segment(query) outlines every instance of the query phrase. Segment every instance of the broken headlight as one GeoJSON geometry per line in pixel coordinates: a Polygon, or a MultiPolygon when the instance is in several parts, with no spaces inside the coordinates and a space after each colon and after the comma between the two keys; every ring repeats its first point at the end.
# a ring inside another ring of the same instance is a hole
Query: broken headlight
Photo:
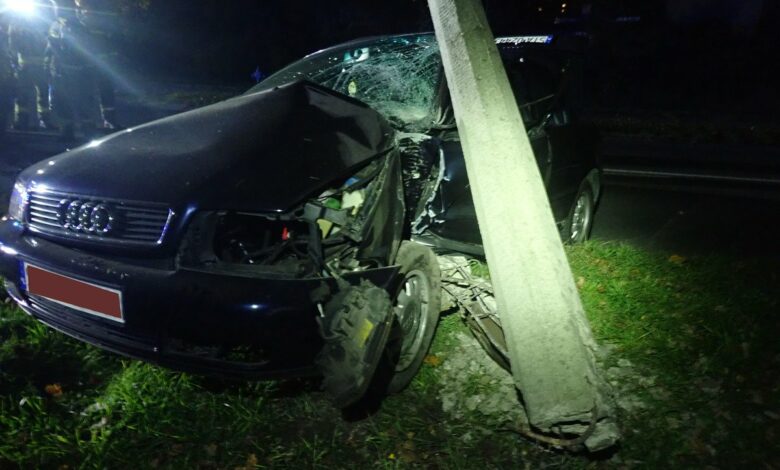
{"type": "Polygon", "coordinates": [[[226,213],[218,216],[214,233],[213,246],[214,253],[219,261],[226,263],[266,266],[288,266],[294,270],[305,269],[309,261],[308,249],[311,233],[307,223],[293,220],[275,220],[259,215],[235,213],[226,213]]]}
{"type": "Polygon", "coordinates": [[[14,184],[8,209],[8,216],[18,221],[24,221],[28,203],[28,192],[25,184],[19,181],[14,184]]]}
{"type": "Polygon", "coordinates": [[[256,275],[275,275],[295,278],[329,275],[387,265],[399,236],[403,215],[402,184],[394,180],[387,185],[383,171],[396,167],[397,159],[381,160],[377,159],[345,179],[340,181],[288,212],[276,214],[227,211],[197,213],[190,223],[179,250],[178,261],[181,266],[225,270],[256,275]]]}
{"type": "Polygon", "coordinates": [[[294,220],[282,220],[269,216],[228,211],[205,211],[195,214],[182,241],[177,258],[179,265],[186,267],[230,270],[259,273],[276,274],[288,277],[298,277],[304,275],[312,270],[308,254],[308,224],[294,220]]]}

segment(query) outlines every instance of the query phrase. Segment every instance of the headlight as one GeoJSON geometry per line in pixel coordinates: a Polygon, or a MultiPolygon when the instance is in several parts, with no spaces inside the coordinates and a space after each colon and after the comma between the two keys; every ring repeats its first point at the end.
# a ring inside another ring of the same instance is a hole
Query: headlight
{"type": "Polygon", "coordinates": [[[18,221],[25,221],[25,215],[28,203],[28,194],[26,185],[20,182],[16,182],[14,185],[10,200],[8,211],[8,216],[18,221]]]}

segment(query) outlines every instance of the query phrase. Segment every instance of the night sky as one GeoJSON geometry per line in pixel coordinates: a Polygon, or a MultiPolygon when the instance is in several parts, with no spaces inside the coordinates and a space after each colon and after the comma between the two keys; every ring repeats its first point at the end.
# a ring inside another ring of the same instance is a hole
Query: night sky
{"type": "MultiPolygon", "coordinates": [[[[616,0],[587,1],[577,0],[483,0],[495,35],[580,31],[588,36],[583,50],[586,82],[585,96],[593,108],[657,109],[687,112],[727,112],[773,119],[780,98],[773,70],[778,66],[778,4],[764,0],[676,0],[660,1],[616,0]]],[[[427,3],[423,0],[401,0],[368,2],[356,0],[300,0],[295,2],[238,0],[220,1],[149,0],[148,9],[134,9],[117,16],[118,50],[129,71],[168,81],[243,87],[252,85],[251,73],[258,67],[266,75],[306,54],[350,39],[375,35],[432,30],[427,3]]]]}
{"type": "Polygon", "coordinates": [[[208,0],[198,2],[153,0],[148,10],[129,20],[132,24],[131,37],[127,37],[126,53],[152,73],[191,77],[195,80],[219,82],[245,82],[256,65],[267,74],[308,53],[354,38],[371,35],[431,30],[425,1],[400,0],[373,3],[351,0],[334,0],[287,2],[260,2],[245,0],[227,2],[208,0]]]}
{"type": "MultiPolygon", "coordinates": [[[[186,77],[196,80],[242,82],[256,65],[266,72],[270,72],[310,52],[351,39],[366,36],[432,30],[428,9],[425,0],[400,0],[368,2],[357,0],[299,0],[294,2],[241,0],[219,1],[150,0],[148,9],[120,16],[124,54],[150,73],[186,77]]],[[[706,28],[722,37],[742,29],[752,39],[772,30],[777,7],[761,0],[694,0],[665,2],[614,0],[591,1],[565,0],[484,0],[492,27],[497,35],[576,29],[592,32],[603,37],[625,25],[626,40],[637,41],[629,36],[632,32],[646,34],[638,41],[647,45],[667,41],[673,30],[706,28]],[[610,25],[611,19],[641,17],[640,24],[610,25]]]]}

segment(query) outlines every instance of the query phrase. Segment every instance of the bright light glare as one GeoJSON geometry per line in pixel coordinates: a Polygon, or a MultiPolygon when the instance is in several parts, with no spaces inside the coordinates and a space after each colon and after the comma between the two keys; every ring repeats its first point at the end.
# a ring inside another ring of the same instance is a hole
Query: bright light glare
{"type": "Polygon", "coordinates": [[[46,193],[50,192],[50,189],[46,184],[42,183],[37,183],[36,181],[32,181],[30,184],[31,188],[33,188],[35,192],[40,193],[46,193]]]}
{"type": "Polygon", "coordinates": [[[36,7],[36,3],[32,0],[5,0],[5,5],[8,10],[27,16],[31,16],[35,13],[36,7]]]}
{"type": "Polygon", "coordinates": [[[10,247],[0,244],[0,250],[4,253],[9,255],[14,256],[18,255],[18,251],[10,247]]]}

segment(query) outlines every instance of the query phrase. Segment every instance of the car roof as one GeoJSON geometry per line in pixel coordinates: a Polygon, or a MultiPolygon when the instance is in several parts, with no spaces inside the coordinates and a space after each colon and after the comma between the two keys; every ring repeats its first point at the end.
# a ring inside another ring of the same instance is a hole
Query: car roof
{"type": "MultiPolygon", "coordinates": [[[[556,49],[571,49],[572,38],[579,38],[586,37],[585,33],[577,32],[572,33],[540,34],[527,35],[505,36],[499,36],[495,38],[497,44],[503,49],[507,47],[530,48],[537,48],[544,47],[556,49]]],[[[433,36],[435,32],[428,31],[424,32],[396,34],[392,35],[379,35],[362,37],[338,44],[307,54],[305,58],[319,54],[346,47],[353,46],[358,47],[363,45],[381,40],[411,38],[423,36],[433,36]]]]}

